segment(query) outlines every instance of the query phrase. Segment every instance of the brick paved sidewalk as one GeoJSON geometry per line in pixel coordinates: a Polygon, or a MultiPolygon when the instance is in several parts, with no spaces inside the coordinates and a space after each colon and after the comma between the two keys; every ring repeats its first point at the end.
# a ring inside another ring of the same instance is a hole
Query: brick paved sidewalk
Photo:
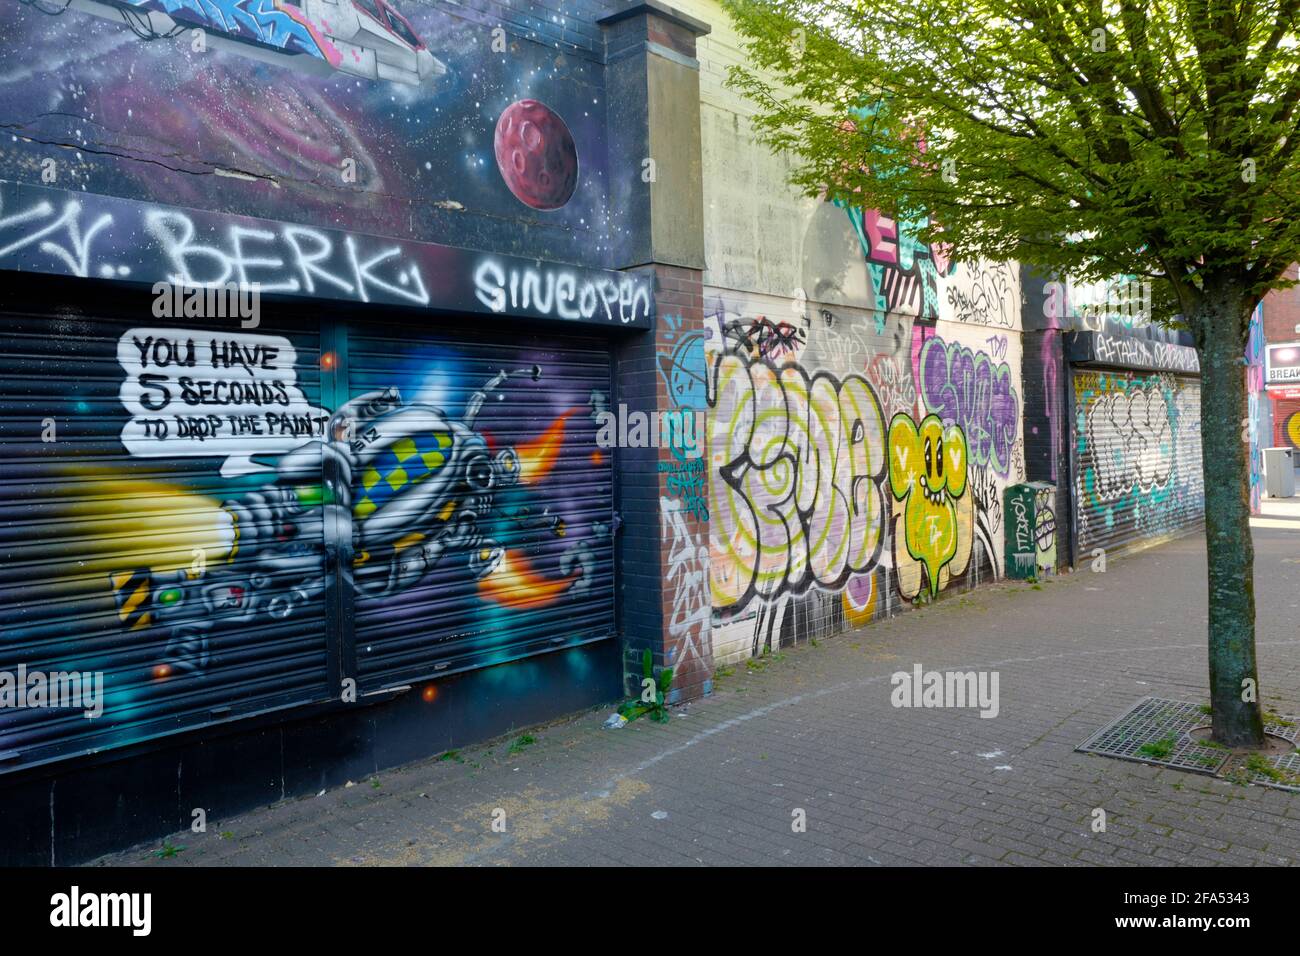
{"type": "MultiPolygon", "coordinates": [[[[1104,575],[1084,571],[1040,585],[1005,584],[964,594],[852,634],[785,652],[720,679],[713,697],[678,709],[667,726],[641,720],[615,732],[600,729],[608,708],[529,732],[535,743],[499,741],[380,774],[375,779],[224,820],[210,817],[206,834],[179,833],[168,841],[184,851],[160,860],[153,844],[101,859],[96,864],[203,865],[648,864],[1294,864],[1300,856],[1300,795],[1072,752],[1074,747],[1143,696],[1206,700],[1204,546],[1195,536],[1111,564],[1104,575]],[[983,720],[975,710],[897,709],[890,705],[890,674],[919,662],[927,669],[994,669],[1000,673],[1001,712],[983,720]],[[1109,814],[1105,834],[1089,828],[1096,806],[1109,814]],[[806,811],[807,832],[792,832],[794,809],[806,811]],[[491,830],[496,809],[505,810],[506,833],[491,830]]],[[[1256,530],[1260,665],[1264,702],[1279,713],[1300,713],[1300,525],[1256,530]]]]}

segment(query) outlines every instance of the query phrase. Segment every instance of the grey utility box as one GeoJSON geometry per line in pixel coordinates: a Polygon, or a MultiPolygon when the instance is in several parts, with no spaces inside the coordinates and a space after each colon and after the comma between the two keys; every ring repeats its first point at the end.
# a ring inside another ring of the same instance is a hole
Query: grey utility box
{"type": "Polygon", "coordinates": [[[1280,447],[1263,449],[1265,480],[1265,492],[1269,498],[1289,498],[1295,495],[1296,484],[1293,453],[1296,449],[1280,447]]]}

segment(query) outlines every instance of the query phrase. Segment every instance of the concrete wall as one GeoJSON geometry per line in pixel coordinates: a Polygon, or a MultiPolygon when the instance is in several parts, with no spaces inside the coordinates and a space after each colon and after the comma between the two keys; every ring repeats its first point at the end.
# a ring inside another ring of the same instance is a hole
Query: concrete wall
{"type": "Polygon", "coordinates": [[[679,7],[713,26],[699,42],[706,254],[704,306],[709,415],[709,544],[713,659],[720,664],[840,631],[1003,573],[1002,500],[1007,485],[1025,479],[1021,383],[1021,292],[1018,266],[951,264],[942,252],[916,241],[905,224],[801,195],[788,184],[792,161],[753,141],[750,105],[726,87],[727,69],[745,59],[738,38],[718,4],[689,0],[679,7]],[[929,439],[935,502],[920,491],[929,439]],[[949,465],[941,478],[935,456],[942,441],[949,465]]]}
{"type": "Polygon", "coordinates": [[[751,126],[752,106],[724,85],[729,67],[745,62],[738,37],[720,5],[710,0],[686,0],[677,7],[711,25],[712,32],[699,40],[702,152],[704,168],[704,234],[706,238],[706,285],[794,298],[804,297],[835,305],[862,304],[870,286],[844,216],[824,218],[821,201],[801,196],[789,183],[790,160],[754,144],[751,126]]]}

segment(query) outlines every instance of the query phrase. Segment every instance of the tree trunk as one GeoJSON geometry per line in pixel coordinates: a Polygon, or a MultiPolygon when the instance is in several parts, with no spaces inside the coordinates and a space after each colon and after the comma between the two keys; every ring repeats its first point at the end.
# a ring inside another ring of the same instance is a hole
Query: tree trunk
{"type": "Polygon", "coordinates": [[[1204,288],[1204,298],[1196,316],[1201,360],[1201,422],[1208,573],[1208,638],[1213,740],[1231,747],[1259,747],[1264,743],[1256,661],[1253,568],[1254,553],[1250,527],[1248,444],[1243,423],[1249,411],[1244,360],[1246,335],[1252,303],[1247,302],[1239,286],[1226,282],[1204,288]]]}

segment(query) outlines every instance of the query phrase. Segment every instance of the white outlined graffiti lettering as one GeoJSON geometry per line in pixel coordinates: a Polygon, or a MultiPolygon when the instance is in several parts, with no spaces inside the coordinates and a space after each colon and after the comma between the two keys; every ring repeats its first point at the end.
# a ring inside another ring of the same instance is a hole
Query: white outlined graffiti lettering
{"type": "Polygon", "coordinates": [[[647,286],[628,276],[618,278],[602,277],[593,279],[581,276],[575,271],[543,265],[523,269],[504,264],[493,258],[483,258],[474,269],[473,280],[477,299],[492,312],[525,311],[570,320],[588,320],[600,316],[607,320],[627,324],[650,315],[650,299],[647,286]]]}
{"type": "Polygon", "coordinates": [[[770,597],[788,589],[799,593],[814,584],[837,587],[852,573],[873,568],[882,548],[884,528],[884,425],[877,399],[865,379],[852,374],[841,381],[822,371],[810,378],[799,366],[749,363],[740,355],[722,355],[716,361],[709,404],[714,407],[710,448],[717,477],[711,483],[711,535],[716,559],[713,574],[714,601],[724,606],[741,603],[754,594],[770,597]]]}

